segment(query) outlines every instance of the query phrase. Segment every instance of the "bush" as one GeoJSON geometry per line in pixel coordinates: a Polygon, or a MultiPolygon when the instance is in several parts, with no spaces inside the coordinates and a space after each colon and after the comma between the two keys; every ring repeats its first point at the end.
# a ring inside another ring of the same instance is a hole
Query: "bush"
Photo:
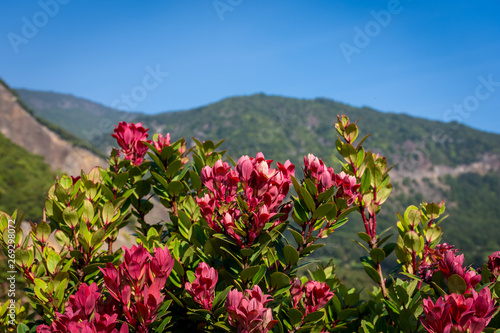
{"type": "Polygon", "coordinates": [[[338,136],[336,147],[343,160],[342,170],[337,173],[312,154],[304,156],[303,179],[295,179],[295,166],[288,161],[274,165],[259,152],[255,157],[243,156],[236,162],[217,149],[222,142],[198,141],[188,150],[184,138],[172,143],[169,136],[155,135],[151,141],[141,124],[120,123],[113,134],[121,149],[111,152],[109,169],[96,168],[78,177],[63,176],[48,191],[44,210],[46,218],[31,229],[29,235],[23,235],[17,214],[2,213],[0,227],[4,252],[8,258],[8,269],[21,272],[27,284],[24,293],[33,308],[14,304],[15,298],[12,293],[1,308],[3,331],[38,332],[374,332],[493,332],[499,325],[496,315],[500,291],[500,252],[493,253],[480,271],[464,266],[464,257],[451,245],[441,243],[445,204],[426,203],[408,207],[397,223],[397,235],[390,233],[390,228],[378,234],[376,217],[392,190],[386,159],[362,148],[365,137],[356,143],[359,128],[345,116],[339,116],[336,125],[338,136]],[[357,243],[367,252],[360,260],[365,272],[375,283],[366,300],[336,277],[333,264],[316,264],[307,259],[336,229],[347,223],[349,214],[360,213],[364,224],[357,243]],[[136,224],[136,244],[113,251],[119,232],[133,220],[136,224]],[[159,224],[146,224],[146,217],[153,207],[152,197],[168,209],[169,219],[159,224]],[[398,264],[389,272],[382,271],[382,263],[395,252],[398,264]]]}

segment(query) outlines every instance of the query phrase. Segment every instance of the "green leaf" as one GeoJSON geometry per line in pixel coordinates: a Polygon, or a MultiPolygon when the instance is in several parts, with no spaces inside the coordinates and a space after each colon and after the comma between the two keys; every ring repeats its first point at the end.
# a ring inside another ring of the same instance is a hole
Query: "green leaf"
{"type": "Polygon", "coordinates": [[[70,228],[74,229],[79,223],[78,213],[75,208],[71,207],[66,207],[63,212],[63,218],[66,223],[70,228]]]}
{"type": "Polygon", "coordinates": [[[150,193],[151,189],[151,186],[149,182],[145,180],[140,180],[135,183],[135,191],[138,197],[141,198],[146,196],[150,193]]]}
{"type": "Polygon", "coordinates": [[[61,261],[61,257],[54,251],[51,251],[48,256],[47,259],[47,268],[49,272],[49,273],[54,274],[58,263],[61,261]]]}
{"type": "Polygon", "coordinates": [[[168,165],[166,173],[165,173],[167,177],[173,177],[183,165],[181,161],[180,160],[176,160],[169,165],[168,165]]]}
{"type": "Polygon", "coordinates": [[[184,189],[184,187],[182,183],[178,181],[172,181],[168,186],[168,192],[173,196],[178,196],[184,189]]]}
{"type": "Polygon", "coordinates": [[[387,199],[391,193],[393,188],[393,186],[392,184],[388,184],[387,186],[381,187],[377,189],[377,201],[379,205],[383,204],[387,199]]]}
{"type": "Polygon", "coordinates": [[[345,126],[344,137],[348,142],[354,142],[356,139],[358,135],[358,131],[359,131],[357,126],[354,122],[346,127],[345,126]]]}
{"type": "Polygon", "coordinates": [[[357,319],[359,315],[358,314],[358,310],[353,308],[348,308],[343,310],[339,313],[338,318],[341,320],[347,320],[350,318],[355,318],[357,319]]]}
{"type": "Polygon", "coordinates": [[[447,283],[450,294],[451,293],[455,293],[464,294],[467,288],[467,285],[464,279],[460,276],[456,274],[450,276],[447,283]]]}
{"type": "Polygon", "coordinates": [[[308,220],[308,215],[306,212],[304,207],[300,204],[300,200],[295,200],[294,203],[294,212],[292,215],[293,218],[295,222],[301,226],[308,220]]]}
{"type": "Polygon", "coordinates": [[[264,276],[267,269],[265,265],[261,265],[259,271],[253,276],[252,281],[253,284],[256,285],[261,281],[264,276]]]}
{"type": "Polygon", "coordinates": [[[323,319],[325,314],[323,311],[315,311],[305,316],[304,321],[306,323],[314,323],[319,321],[323,319]]]}
{"type": "Polygon", "coordinates": [[[306,205],[310,212],[313,212],[315,209],[315,204],[313,199],[309,192],[304,188],[302,187],[299,188],[301,198],[303,199],[306,205]]]}
{"type": "Polygon", "coordinates": [[[38,298],[39,299],[44,302],[48,302],[48,300],[45,296],[44,294],[45,294],[47,288],[47,284],[42,280],[38,278],[35,278],[34,281],[35,285],[34,290],[35,294],[38,298]]]}
{"type": "Polygon", "coordinates": [[[311,196],[316,197],[317,195],[318,194],[316,185],[309,179],[305,179],[304,182],[304,184],[307,190],[311,195],[311,196]]]}
{"type": "Polygon", "coordinates": [[[189,171],[191,182],[191,183],[196,191],[199,191],[202,185],[201,180],[199,176],[196,172],[192,171],[189,171]]]}
{"type": "Polygon", "coordinates": [[[300,192],[301,185],[300,187],[300,185],[294,176],[291,176],[292,184],[297,194],[301,193],[300,192]]]}
{"type": "Polygon", "coordinates": [[[442,236],[442,228],[440,227],[430,227],[432,228],[428,228],[425,232],[425,237],[427,241],[431,243],[432,242],[442,236]]]}
{"type": "Polygon", "coordinates": [[[382,283],[381,282],[381,278],[378,272],[374,268],[367,264],[363,263],[363,267],[368,276],[374,281],[378,284],[382,283]]]}
{"type": "Polygon", "coordinates": [[[93,249],[96,249],[97,245],[102,242],[103,238],[104,239],[106,233],[105,230],[106,229],[100,228],[93,234],[91,239],[90,244],[93,249]]]}
{"type": "Polygon", "coordinates": [[[118,175],[113,179],[113,185],[118,189],[122,189],[123,187],[126,183],[128,179],[129,175],[127,172],[123,172],[123,173],[116,174],[118,175]]]}
{"type": "Polygon", "coordinates": [[[283,273],[279,272],[274,272],[271,276],[271,286],[276,290],[286,287],[290,285],[290,277],[287,275],[283,273]]]}
{"type": "Polygon", "coordinates": [[[371,243],[371,237],[366,233],[362,232],[358,232],[358,234],[359,238],[360,238],[364,241],[369,244],[371,243]]]}
{"type": "Polygon", "coordinates": [[[351,144],[347,143],[346,144],[342,144],[340,154],[344,157],[347,162],[355,164],[357,159],[357,152],[356,150],[351,144]]]}
{"type": "Polygon", "coordinates": [[[290,322],[294,327],[301,323],[302,321],[303,315],[301,311],[297,309],[293,308],[290,308],[289,311],[289,318],[290,322]]]}
{"type": "Polygon", "coordinates": [[[403,239],[404,241],[404,245],[409,249],[417,253],[422,249],[419,235],[414,231],[408,231],[405,235],[403,239]]]}
{"type": "Polygon", "coordinates": [[[412,311],[408,309],[402,309],[399,315],[399,321],[404,332],[414,332],[416,328],[418,325],[418,320],[412,311]]]}
{"type": "Polygon", "coordinates": [[[45,242],[48,240],[49,236],[51,233],[51,229],[48,223],[41,221],[43,222],[38,223],[38,224],[36,228],[36,235],[37,239],[42,240],[45,242]]]}
{"type": "Polygon", "coordinates": [[[382,262],[385,258],[385,253],[382,249],[378,248],[373,248],[370,252],[370,256],[375,263],[378,264],[382,262]]]}
{"type": "Polygon", "coordinates": [[[335,186],[331,186],[329,189],[319,194],[317,200],[318,198],[318,202],[322,202],[329,199],[334,192],[335,192],[336,188],[335,186]]]}
{"type": "Polygon", "coordinates": [[[329,203],[325,203],[320,206],[314,211],[313,216],[314,219],[320,219],[324,217],[332,210],[334,205],[333,204],[328,202],[329,203]]]}
{"type": "MultiPolygon", "coordinates": [[[[410,222],[410,218],[409,216],[410,212],[419,211],[419,210],[416,206],[412,205],[409,205],[405,211],[404,216],[404,221],[405,219],[406,223],[411,224],[410,222]]],[[[412,215],[412,220],[414,223],[413,219],[415,218],[415,215],[412,215]]],[[[413,214],[415,214],[414,212],[413,214]]]]}
{"type": "Polygon", "coordinates": [[[30,261],[30,253],[26,250],[20,249],[22,248],[17,248],[15,251],[15,258],[16,264],[18,264],[20,266],[29,267],[31,266],[30,261]]]}
{"type": "Polygon", "coordinates": [[[283,249],[284,258],[286,263],[288,266],[292,266],[296,264],[298,262],[299,258],[299,254],[296,249],[292,246],[290,245],[286,245],[283,249]]]}
{"type": "Polygon", "coordinates": [[[324,246],[326,244],[313,244],[309,246],[300,251],[300,254],[303,255],[308,254],[314,251],[315,250],[320,248],[324,246]]]}
{"type": "Polygon", "coordinates": [[[235,287],[231,286],[227,286],[223,291],[219,292],[216,293],[213,303],[213,309],[216,309],[224,304],[224,300],[225,300],[229,291],[233,288],[235,287]]]}
{"type": "Polygon", "coordinates": [[[246,282],[251,281],[254,275],[260,270],[261,266],[259,265],[255,266],[252,266],[245,269],[240,273],[240,275],[242,282],[246,282]]]}
{"type": "Polygon", "coordinates": [[[26,333],[30,331],[28,326],[23,323],[19,323],[17,327],[17,333],[26,333]]]}
{"type": "Polygon", "coordinates": [[[387,256],[389,256],[396,247],[397,245],[397,243],[389,243],[385,245],[384,245],[382,249],[386,255],[387,256]]]}
{"type": "Polygon", "coordinates": [[[102,218],[103,222],[105,225],[109,224],[112,220],[114,216],[114,207],[112,203],[108,201],[103,205],[102,212],[102,218]]]}
{"type": "Polygon", "coordinates": [[[82,214],[82,218],[87,221],[92,221],[94,217],[94,207],[91,201],[89,200],[83,200],[82,214]]]}
{"type": "Polygon", "coordinates": [[[361,193],[364,193],[368,191],[370,187],[371,181],[371,173],[369,172],[365,172],[362,177],[361,180],[361,193]]]}
{"type": "Polygon", "coordinates": [[[304,240],[301,234],[295,230],[290,228],[287,229],[292,233],[292,234],[297,244],[298,245],[302,245],[304,241],[304,240]]]}

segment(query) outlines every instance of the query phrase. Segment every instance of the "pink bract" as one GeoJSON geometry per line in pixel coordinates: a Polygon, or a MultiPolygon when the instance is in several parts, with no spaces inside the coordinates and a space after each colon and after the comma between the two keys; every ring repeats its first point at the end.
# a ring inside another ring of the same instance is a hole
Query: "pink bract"
{"type": "Polygon", "coordinates": [[[136,124],[132,123],[120,122],[118,126],[115,126],[114,133],[112,137],[116,138],[118,144],[122,149],[121,151],[124,155],[126,160],[131,160],[134,165],[140,165],[143,161],[148,148],[147,146],[143,144],[144,141],[150,143],[152,142],[147,140],[148,135],[147,132],[149,129],[144,128],[140,122],[136,124]]]}

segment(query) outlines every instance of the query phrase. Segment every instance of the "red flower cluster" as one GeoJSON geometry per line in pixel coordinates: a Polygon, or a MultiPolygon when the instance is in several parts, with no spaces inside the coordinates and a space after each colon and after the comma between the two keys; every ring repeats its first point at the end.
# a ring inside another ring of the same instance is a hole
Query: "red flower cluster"
{"type": "Polygon", "coordinates": [[[265,160],[263,153],[257,153],[255,158],[244,156],[240,158],[235,170],[229,167],[228,163],[218,160],[213,167],[206,166],[202,171],[201,180],[210,192],[203,197],[196,199],[203,215],[210,227],[217,232],[223,232],[233,238],[241,247],[250,246],[263,230],[272,217],[279,213],[285,214],[274,221],[270,228],[273,228],[286,219],[291,209],[290,205],[280,206],[289,190],[292,175],[294,175],[295,166],[288,161],[284,165],[277,163],[278,169],[271,168],[272,160],[265,160]],[[237,199],[238,185],[243,191],[242,195],[243,205],[237,206],[237,199]]]}
{"type": "Polygon", "coordinates": [[[193,297],[196,302],[202,306],[205,310],[211,310],[213,301],[215,296],[215,290],[218,277],[217,271],[204,262],[200,262],[195,272],[195,279],[192,283],[186,282],[185,285],[186,291],[193,297]]]}
{"type": "Polygon", "coordinates": [[[226,303],[226,307],[229,314],[229,324],[237,328],[239,333],[265,333],[270,331],[277,322],[277,320],[273,320],[272,312],[271,308],[266,308],[267,303],[271,300],[271,296],[263,294],[259,286],[255,285],[252,290],[246,289],[244,293],[233,289],[228,294],[226,303]]]}
{"type": "Polygon", "coordinates": [[[118,313],[109,314],[105,313],[104,306],[101,296],[101,292],[99,291],[96,283],[93,283],[89,286],[83,283],[75,294],[70,296],[68,306],[63,314],[56,312],[56,318],[50,327],[46,325],[39,325],[37,328],[37,333],[78,333],[82,332],[87,333],[129,333],[127,324],[122,324],[120,331],[116,328],[118,313]]]}
{"type": "Polygon", "coordinates": [[[487,258],[489,258],[487,265],[488,269],[489,270],[491,274],[490,278],[491,282],[495,282],[500,275],[500,251],[497,251],[487,258]]]}
{"type": "Polygon", "coordinates": [[[308,156],[304,156],[304,176],[311,179],[316,185],[319,194],[327,190],[332,186],[336,185],[336,179],[333,167],[326,167],[321,159],[311,154],[306,155],[308,156]]]}
{"type": "Polygon", "coordinates": [[[158,310],[165,297],[161,291],[164,287],[167,279],[174,266],[175,260],[171,256],[167,248],[155,248],[153,257],[143,246],[134,246],[130,249],[124,247],[125,253],[123,263],[117,268],[112,263],[108,263],[105,269],[100,268],[104,275],[104,282],[110,294],[120,305],[127,321],[130,324],[139,332],[148,332],[147,328],[156,318],[158,310]]]}
{"type": "Polygon", "coordinates": [[[162,149],[167,146],[170,146],[171,144],[170,134],[168,133],[167,133],[164,138],[162,134],[158,134],[158,140],[153,140],[152,142],[155,148],[161,153],[162,149]]]}
{"type": "Polygon", "coordinates": [[[444,253],[444,257],[438,262],[439,269],[443,274],[444,278],[447,279],[456,274],[457,275],[463,278],[466,284],[466,293],[470,293],[473,289],[481,280],[481,276],[475,272],[469,269],[466,271],[463,266],[464,258],[464,254],[455,256],[455,251],[449,250],[444,253]]]}
{"type": "Polygon", "coordinates": [[[454,253],[458,250],[452,248],[455,246],[445,243],[439,244],[432,250],[427,244],[424,248],[424,253],[423,257],[421,261],[419,261],[418,274],[425,282],[430,283],[432,276],[435,271],[439,270],[439,261],[443,259],[445,252],[450,251],[454,253]]]}
{"type": "Polygon", "coordinates": [[[347,174],[343,171],[335,175],[333,167],[326,167],[321,159],[311,154],[304,157],[304,177],[311,179],[316,186],[319,194],[329,189],[333,186],[337,186],[338,189],[336,195],[337,198],[342,198],[346,200],[348,205],[352,204],[358,195],[357,191],[360,186],[357,182],[355,177],[347,174]]]}
{"type": "Polygon", "coordinates": [[[330,289],[328,285],[324,281],[323,283],[316,281],[309,281],[302,286],[301,282],[298,278],[292,282],[292,287],[290,291],[294,308],[298,308],[301,304],[301,300],[303,302],[302,304],[305,310],[304,316],[308,314],[322,309],[333,296],[334,294],[330,289]]]}
{"type": "Polygon", "coordinates": [[[423,300],[424,317],[420,317],[422,324],[428,332],[435,333],[461,332],[478,333],[482,332],[490,321],[497,308],[494,307],[495,302],[492,298],[489,288],[485,287],[478,293],[473,289],[471,297],[466,298],[464,295],[452,294],[444,296],[444,301],[441,297],[434,304],[430,298],[423,300]]]}
{"type": "Polygon", "coordinates": [[[136,124],[132,123],[120,122],[118,126],[115,126],[114,133],[112,137],[116,138],[118,145],[122,148],[121,152],[125,155],[125,159],[131,160],[134,165],[140,165],[143,161],[148,148],[147,146],[143,144],[144,141],[150,143],[152,142],[147,140],[148,135],[147,132],[149,129],[144,128],[140,122],[136,124]]]}

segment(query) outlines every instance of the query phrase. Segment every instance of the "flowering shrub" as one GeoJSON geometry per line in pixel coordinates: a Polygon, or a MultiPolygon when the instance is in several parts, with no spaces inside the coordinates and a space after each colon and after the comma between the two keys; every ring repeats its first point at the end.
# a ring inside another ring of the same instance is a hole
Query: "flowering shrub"
{"type": "MultiPolygon", "coordinates": [[[[335,125],[338,136],[336,148],[343,161],[342,168],[336,171],[312,154],[305,155],[299,178],[291,161],[275,164],[258,151],[254,157],[242,156],[236,162],[217,149],[223,142],[197,141],[188,149],[184,138],[173,142],[169,134],[156,134],[148,141],[148,130],[140,124],[119,123],[113,135],[119,147],[111,152],[108,169],[94,168],[89,173],[58,179],[48,192],[44,210],[46,218],[24,235],[17,214],[0,213],[1,244],[6,254],[12,257],[27,283],[25,294],[33,308],[15,306],[17,324],[2,319],[0,332],[13,331],[16,324],[20,332],[246,332],[250,333],[267,332],[493,332],[499,327],[498,304],[500,293],[500,252],[494,252],[480,270],[464,266],[464,256],[450,244],[441,243],[445,204],[426,203],[408,207],[398,218],[396,235],[377,231],[377,216],[392,190],[386,158],[362,148],[366,137],[357,141],[359,128],[345,116],[339,116],[335,125]],[[357,242],[367,253],[360,258],[363,269],[374,284],[367,299],[362,299],[358,291],[348,287],[336,277],[333,265],[322,263],[308,266],[307,275],[300,269],[309,263],[308,257],[323,245],[321,241],[347,222],[350,214],[360,214],[364,225],[357,242]],[[135,225],[136,244],[116,249],[117,237],[127,225],[135,225]],[[164,206],[168,212],[161,223],[145,222],[154,204],[164,206]],[[394,252],[398,265],[387,273],[382,265],[394,252]],[[16,220],[15,233],[8,228],[9,220],[16,220]]],[[[0,313],[5,313],[8,304],[0,305],[0,313]]]]}

